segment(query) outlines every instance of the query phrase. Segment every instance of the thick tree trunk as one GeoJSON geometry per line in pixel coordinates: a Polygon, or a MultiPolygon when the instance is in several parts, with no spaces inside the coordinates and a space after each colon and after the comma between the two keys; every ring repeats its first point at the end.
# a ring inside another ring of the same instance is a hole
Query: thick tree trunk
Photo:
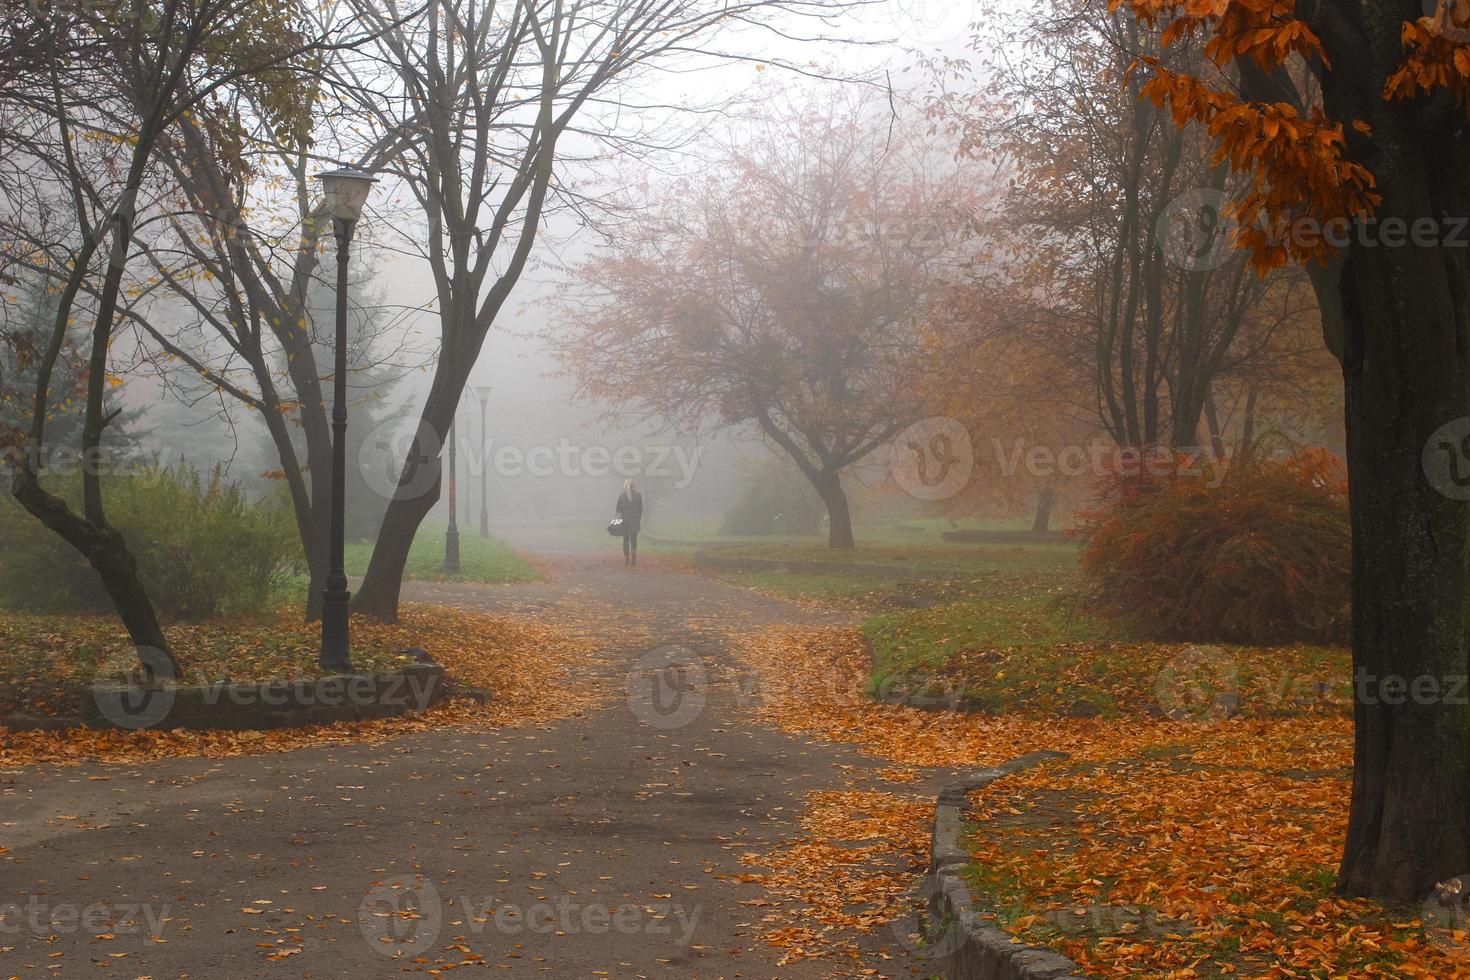
{"type": "MultiPolygon", "coordinates": [[[[440,484],[437,479],[428,492],[394,498],[387,508],[364,580],[353,600],[353,612],[370,616],[384,623],[396,623],[402,582],[409,553],[419,527],[440,498],[440,484]]],[[[439,460],[429,465],[439,466],[439,460]]]]}
{"type": "MultiPolygon", "coordinates": [[[[1470,870],[1470,713],[1464,694],[1470,663],[1470,494],[1459,484],[1470,468],[1470,263],[1462,247],[1355,247],[1343,269],[1341,291],[1345,345],[1343,360],[1353,534],[1353,651],[1356,735],[1352,805],[1339,882],[1341,892],[1401,902],[1420,901],[1438,881],[1470,870]]],[[[1469,165],[1463,139],[1456,154],[1450,146],[1402,145],[1390,172],[1377,168],[1381,221],[1467,214],[1464,175],[1469,165]]]]}
{"type": "Polygon", "coordinates": [[[1056,495],[1056,485],[1054,481],[1049,481],[1040,492],[1032,528],[1033,533],[1044,533],[1049,530],[1051,517],[1056,495]]]}
{"type": "Polygon", "coordinates": [[[369,565],[362,584],[353,600],[353,611],[389,623],[397,622],[401,586],[410,549],[420,525],[440,499],[443,476],[443,450],[446,444],[442,433],[447,432],[465,379],[457,374],[437,378],[429,394],[396,491],[385,512],[369,565]]]}
{"type": "Polygon", "coordinates": [[[835,549],[850,549],[855,547],[849,503],[839,475],[835,473],[824,473],[815,484],[817,490],[827,508],[829,519],[829,547],[835,549]]]}

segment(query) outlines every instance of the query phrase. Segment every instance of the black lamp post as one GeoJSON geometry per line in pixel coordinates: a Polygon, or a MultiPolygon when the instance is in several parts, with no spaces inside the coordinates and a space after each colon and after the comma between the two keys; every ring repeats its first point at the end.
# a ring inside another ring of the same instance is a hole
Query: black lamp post
{"type": "Polygon", "coordinates": [[[446,537],[443,567],[446,571],[457,572],[461,570],[459,535],[457,519],[457,428],[458,404],[449,429],[449,452],[448,456],[449,478],[449,497],[448,501],[449,523],[446,537]]]}
{"type": "Polygon", "coordinates": [[[488,422],[488,406],[492,388],[488,386],[476,386],[474,391],[482,409],[481,448],[482,455],[480,485],[481,493],[480,526],[480,536],[485,539],[490,537],[488,518],[488,492],[487,488],[489,473],[488,422]]]}
{"type": "Polygon", "coordinates": [[[337,298],[334,370],[333,437],[333,456],[329,569],[324,594],[320,664],[324,671],[341,673],[351,671],[349,651],[349,595],[345,570],[345,483],[347,408],[347,319],[346,314],[349,249],[355,226],[376,177],[353,168],[347,167],[320,174],[325,203],[332,216],[337,249],[337,298]]]}

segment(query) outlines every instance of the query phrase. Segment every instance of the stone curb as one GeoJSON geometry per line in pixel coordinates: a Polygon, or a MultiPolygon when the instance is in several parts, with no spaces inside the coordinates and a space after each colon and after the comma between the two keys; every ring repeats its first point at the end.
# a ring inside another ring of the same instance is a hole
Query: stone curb
{"type": "Polygon", "coordinates": [[[975,903],[961,871],[971,862],[969,853],[962,845],[963,817],[969,793],[1007,775],[1051,759],[1066,758],[1065,753],[1043,751],[1028,754],[946,786],[937,796],[931,834],[929,870],[925,886],[926,908],[920,923],[926,938],[934,943],[934,953],[926,970],[949,980],[1083,980],[1086,976],[1073,961],[1051,950],[1017,944],[1012,936],[975,912],[975,903]]]}

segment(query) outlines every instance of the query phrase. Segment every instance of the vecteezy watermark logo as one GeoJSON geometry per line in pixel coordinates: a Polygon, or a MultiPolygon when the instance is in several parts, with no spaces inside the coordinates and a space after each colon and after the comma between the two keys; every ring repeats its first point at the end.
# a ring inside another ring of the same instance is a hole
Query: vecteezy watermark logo
{"type": "Polygon", "coordinates": [[[891,473],[896,483],[914,498],[931,502],[949,499],[959,493],[970,481],[975,465],[974,447],[969,432],[960,421],[945,417],[930,417],[915,423],[896,436],[892,444],[891,473]]]}
{"type": "Polygon", "coordinates": [[[173,676],[173,666],[164,652],[155,647],[136,647],[136,657],[144,665],[145,671],[121,672],[116,663],[105,664],[93,679],[90,690],[94,705],[99,716],[118,728],[137,730],[158,727],[170,716],[177,696],[177,684],[173,676]]]}
{"type": "Polygon", "coordinates": [[[146,934],[161,940],[166,922],[171,921],[167,904],[159,907],[143,903],[95,903],[84,905],[63,902],[50,903],[32,894],[23,905],[16,903],[0,904],[0,947],[7,936],[25,932],[38,936],[73,933],[83,931],[93,935],[106,932],[116,935],[133,934],[146,934]]]}
{"type": "Polygon", "coordinates": [[[1448,40],[1458,43],[1470,43],[1470,0],[1421,0],[1421,9],[1424,16],[1432,21],[1434,31],[1448,40]]]}
{"type": "Polygon", "coordinates": [[[978,17],[979,5],[975,0],[888,0],[889,16],[895,39],[902,43],[917,46],[941,45],[968,34],[978,17]]]}
{"type": "Polygon", "coordinates": [[[1240,702],[1240,690],[1238,666],[1234,657],[1221,648],[1212,646],[1191,646],[1176,656],[1156,675],[1155,690],[1159,707],[1167,717],[1175,720],[1196,721],[1223,720],[1237,712],[1240,702]]]}
{"type": "Polygon", "coordinates": [[[481,475],[489,469],[499,476],[510,478],[526,476],[541,479],[557,476],[604,478],[615,475],[622,478],[667,478],[672,480],[674,489],[686,489],[694,479],[703,451],[698,445],[691,450],[679,445],[623,445],[613,448],[601,445],[581,446],[564,437],[554,445],[539,445],[528,447],[497,445],[493,439],[486,442],[483,448],[467,443],[459,445],[459,452],[467,460],[472,475],[481,475]]]}
{"type": "Polygon", "coordinates": [[[421,955],[438,939],[442,923],[441,898],[433,884],[415,875],[402,875],[375,883],[359,905],[358,921],[361,932],[375,951],[388,957],[397,958],[421,955]]]}
{"type": "Polygon", "coordinates": [[[437,486],[441,476],[440,458],[444,444],[433,428],[420,419],[412,429],[404,429],[399,420],[389,420],[371,430],[360,445],[358,464],[368,488],[382,498],[412,500],[430,492],[437,486]]]}
{"type": "Polygon", "coordinates": [[[468,918],[455,926],[474,936],[479,936],[491,926],[502,935],[513,936],[528,933],[542,935],[603,935],[613,932],[627,936],[670,937],[681,947],[688,947],[692,942],[701,912],[700,907],[688,908],[677,902],[658,902],[646,905],[629,903],[612,907],[598,903],[583,904],[566,895],[550,900],[523,905],[464,895],[450,901],[468,918]]]}
{"type": "Polygon", "coordinates": [[[1420,921],[1426,940],[1460,962],[1470,960],[1470,905],[1466,904],[1470,896],[1470,875],[1463,875],[1437,884],[1422,906],[1420,921]]]}
{"type": "MultiPolygon", "coordinates": [[[[503,478],[591,477],[598,480],[610,477],[668,480],[673,489],[683,490],[693,482],[700,464],[704,447],[665,444],[579,445],[564,437],[553,444],[526,446],[498,444],[492,439],[479,442],[456,435],[455,446],[458,464],[476,479],[491,473],[503,478]]],[[[440,479],[446,446],[432,428],[421,420],[414,429],[405,429],[398,420],[388,420],[372,430],[360,445],[358,465],[370,490],[385,498],[414,499],[433,490],[440,479]]]]}
{"type": "Polygon", "coordinates": [[[1234,222],[1225,212],[1231,198],[1224,192],[1211,188],[1196,188],[1185,192],[1169,202],[1158,219],[1155,230],[1158,243],[1167,261],[1176,267],[1191,272],[1215,270],[1227,262],[1231,254],[1234,222]]]}
{"type": "Polygon", "coordinates": [[[629,706],[635,717],[651,727],[666,730],[687,726],[702,713],[706,703],[708,690],[708,672],[701,657],[691,649],[677,645],[667,645],[651,651],[640,658],[627,676],[626,689],[629,706]]]}
{"type": "Polygon", "coordinates": [[[1422,453],[1422,468],[1431,486],[1448,498],[1463,501],[1470,500],[1470,418],[1457,418],[1443,425],[1427,440],[1422,453]]]}
{"type": "Polygon", "coordinates": [[[957,953],[969,936],[963,915],[971,911],[968,889],[955,876],[929,872],[901,900],[903,913],[889,923],[890,932],[899,944],[919,958],[927,960],[943,960],[957,953]]]}

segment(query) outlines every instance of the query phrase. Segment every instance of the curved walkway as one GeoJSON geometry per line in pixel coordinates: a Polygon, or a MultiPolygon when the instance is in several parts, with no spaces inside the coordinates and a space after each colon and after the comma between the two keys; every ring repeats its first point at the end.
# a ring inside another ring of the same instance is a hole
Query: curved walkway
{"type": "Polygon", "coordinates": [[[786,964],[758,938],[762,890],[733,880],[749,870],[739,857],[794,835],[804,792],[851,784],[852,773],[874,765],[846,747],[797,739],[755,724],[742,707],[750,692],[725,650],[725,634],[774,624],[840,621],[758,594],[650,564],[629,572],[613,546],[596,553],[571,540],[511,529],[510,538],[551,561],[556,581],[524,586],[409,585],[404,598],[548,619],[593,607],[616,639],[587,662],[587,681],[607,692],[601,710],[540,728],[416,734],[378,745],[324,747],[246,758],[177,760],[135,768],[97,765],[32,770],[0,780],[0,977],[381,977],[450,968],[552,977],[740,977],[913,976],[922,972],[893,932],[851,937],[865,953],[861,965],[811,959],[786,964]]]}

